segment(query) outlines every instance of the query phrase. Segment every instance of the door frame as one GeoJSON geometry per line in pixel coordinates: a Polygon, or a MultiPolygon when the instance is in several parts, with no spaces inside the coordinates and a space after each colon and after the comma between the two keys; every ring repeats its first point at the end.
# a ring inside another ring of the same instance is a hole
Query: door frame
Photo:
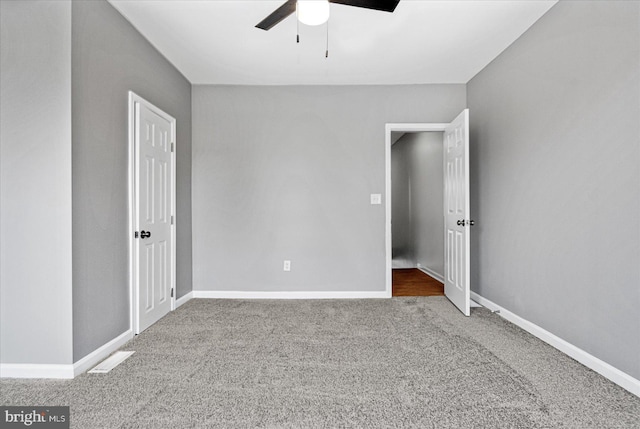
{"type": "Polygon", "coordinates": [[[391,202],[391,151],[392,141],[391,136],[392,132],[444,132],[449,123],[387,123],[385,126],[385,224],[385,254],[386,264],[385,273],[386,277],[385,284],[385,295],[390,298],[392,295],[392,237],[391,214],[392,207],[391,202]]]}
{"type": "Polygon", "coordinates": [[[129,215],[128,222],[129,244],[129,285],[130,307],[130,321],[129,325],[132,332],[137,335],[136,320],[138,316],[138,306],[136,289],[138,272],[138,263],[136,251],[135,225],[138,214],[136,209],[138,197],[135,182],[137,162],[136,155],[136,103],[144,106],[165,119],[171,124],[171,141],[172,145],[171,158],[172,171],[170,180],[171,192],[171,211],[172,215],[170,257],[171,263],[170,287],[173,292],[171,298],[171,311],[175,310],[177,297],[176,284],[176,162],[177,143],[176,138],[176,119],[152,104],[132,91],[128,91],[128,179],[129,215]]]}

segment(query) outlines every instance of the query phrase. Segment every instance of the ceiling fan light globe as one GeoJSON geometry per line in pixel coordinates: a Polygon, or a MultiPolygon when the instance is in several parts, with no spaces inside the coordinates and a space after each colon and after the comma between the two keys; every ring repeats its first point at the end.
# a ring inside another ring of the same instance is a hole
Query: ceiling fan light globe
{"type": "Polygon", "coordinates": [[[298,20],[305,25],[314,26],[321,25],[328,21],[330,13],[330,9],[329,0],[297,0],[297,8],[298,20]]]}

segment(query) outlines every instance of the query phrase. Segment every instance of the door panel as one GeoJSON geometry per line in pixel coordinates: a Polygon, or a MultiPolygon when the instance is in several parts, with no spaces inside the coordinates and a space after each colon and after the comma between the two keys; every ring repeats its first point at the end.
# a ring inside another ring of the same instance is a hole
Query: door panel
{"type": "Polygon", "coordinates": [[[147,313],[154,309],[154,291],[155,257],[154,253],[155,247],[153,244],[148,244],[144,246],[145,252],[143,278],[141,283],[144,285],[144,312],[147,313]]]}
{"type": "Polygon", "coordinates": [[[446,128],[444,134],[445,193],[445,295],[465,316],[470,316],[470,284],[469,280],[470,260],[470,238],[468,222],[469,218],[469,181],[468,174],[469,164],[468,109],[466,109],[452,122],[446,128]]]}
{"type": "Polygon", "coordinates": [[[134,219],[135,229],[140,234],[136,241],[135,248],[137,267],[136,290],[137,314],[135,325],[136,333],[140,333],[171,310],[172,264],[172,242],[173,238],[171,221],[172,207],[172,166],[171,141],[173,129],[172,121],[160,115],[144,104],[136,101],[135,106],[135,165],[136,172],[135,177],[136,207],[137,219],[134,219]]]}

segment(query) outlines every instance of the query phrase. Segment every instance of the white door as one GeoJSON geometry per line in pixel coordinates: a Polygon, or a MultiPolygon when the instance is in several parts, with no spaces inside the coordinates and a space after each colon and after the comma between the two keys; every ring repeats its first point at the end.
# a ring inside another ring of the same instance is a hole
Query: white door
{"type": "Polygon", "coordinates": [[[470,283],[469,279],[470,265],[470,239],[469,228],[474,222],[470,220],[469,211],[469,138],[468,134],[469,124],[469,112],[467,108],[444,129],[444,180],[445,254],[445,295],[466,316],[470,316],[470,283]]]}
{"type": "Polygon", "coordinates": [[[135,332],[140,333],[168,313],[172,308],[172,301],[174,277],[174,244],[173,217],[174,164],[172,154],[174,138],[175,120],[138,97],[133,102],[135,117],[134,122],[135,168],[134,199],[134,281],[136,310],[135,315],[135,332]]]}

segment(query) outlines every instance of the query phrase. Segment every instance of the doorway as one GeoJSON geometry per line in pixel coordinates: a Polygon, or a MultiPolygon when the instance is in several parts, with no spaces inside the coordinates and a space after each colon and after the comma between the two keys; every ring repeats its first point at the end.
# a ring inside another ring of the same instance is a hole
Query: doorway
{"type": "Polygon", "coordinates": [[[176,123],[175,119],[133,92],[129,92],[129,152],[130,238],[130,286],[131,326],[135,334],[139,334],[169,312],[175,309],[175,275],[176,259],[175,236],[175,137],[176,123]]]}
{"type": "Polygon", "coordinates": [[[470,263],[470,238],[469,227],[475,223],[469,217],[469,178],[468,174],[469,164],[469,110],[465,109],[450,123],[386,124],[385,148],[386,176],[385,191],[387,196],[385,213],[386,291],[387,296],[392,296],[392,206],[391,151],[393,133],[432,132],[443,132],[443,188],[444,199],[443,203],[444,269],[444,285],[445,295],[465,316],[469,316],[471,308],[469,271],[470,263]]]}
{"type": "Polygon", "coordinates": [[[393,132],[391,152],[392,258],[392,296],[427,296],[444,295],[444,263],[443,172],[443,132],[413,132],[407,133],[393,132]]]}

